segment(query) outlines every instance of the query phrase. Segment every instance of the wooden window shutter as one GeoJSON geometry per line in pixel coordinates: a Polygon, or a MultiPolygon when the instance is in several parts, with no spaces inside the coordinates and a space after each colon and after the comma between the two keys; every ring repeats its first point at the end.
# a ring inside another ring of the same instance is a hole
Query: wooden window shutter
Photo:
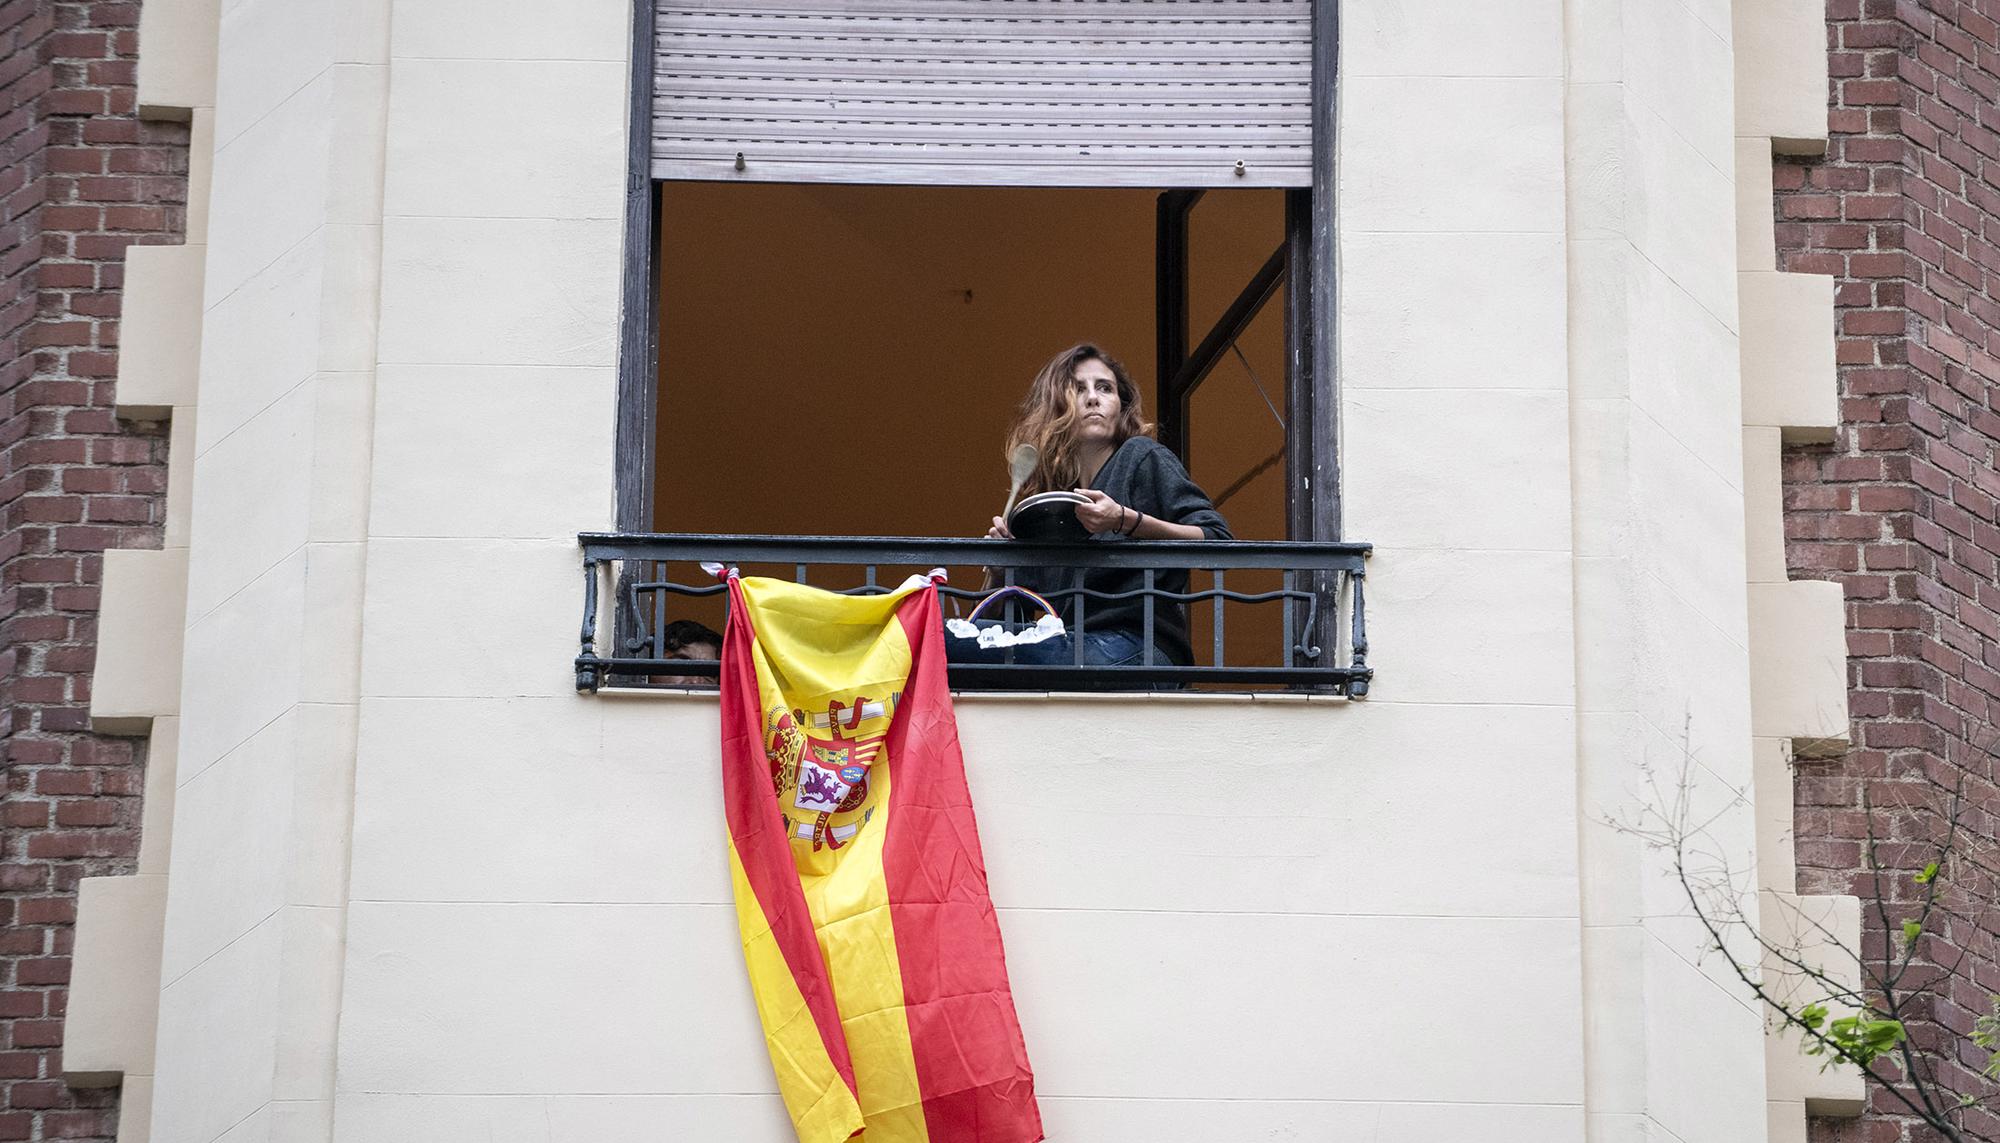
{"type": "Polygon", "coordinates": [[[986,185],[1209,187],[1311,185],[1311,0],[657,0],[651,174],[658,179],[986,185]]]}

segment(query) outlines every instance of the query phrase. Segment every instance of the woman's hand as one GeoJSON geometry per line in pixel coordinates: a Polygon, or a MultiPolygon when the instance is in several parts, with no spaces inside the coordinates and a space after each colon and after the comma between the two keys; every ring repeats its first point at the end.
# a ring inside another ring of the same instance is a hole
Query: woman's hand
{"type": "Polygon", "coordinates": [[[1003,518],[996,516],[992,518],[992,523],[987,532],[985,538],[992,539],[1005,539],[1009,540],[1014,539],[1003,518]]]}
{"type": "Polygon", "coordinates": [[[1135,521],[1136,515],[1132,510],[1121,505],[1104,493],[1095,489],[1079,488],[1075,491],[1087,497],[1090,503],[1077,505],[1075,511],[1077,518],[1092,535],[1107,532],[1122,532],[1125,526],[1135,521]]]}

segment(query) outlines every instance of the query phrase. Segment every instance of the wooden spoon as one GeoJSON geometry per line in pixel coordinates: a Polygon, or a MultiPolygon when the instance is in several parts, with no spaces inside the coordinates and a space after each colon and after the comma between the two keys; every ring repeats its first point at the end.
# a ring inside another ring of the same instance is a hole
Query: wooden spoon
{"type": "Polygon", "coordinates": [[[1033,444],[1022,443],[1011,452],[1009,468],[1011,481],[1010,492],[1000,517],[1004,522],[1011,512],[1022,486],[1033,473],[1039,462],[1038,450],[1033,444]]]}

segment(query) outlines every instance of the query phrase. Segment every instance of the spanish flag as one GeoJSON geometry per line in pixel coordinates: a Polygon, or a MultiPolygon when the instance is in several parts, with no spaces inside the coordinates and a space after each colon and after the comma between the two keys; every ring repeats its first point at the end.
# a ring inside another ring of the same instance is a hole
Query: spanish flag
{"type": "Polygon", "coordinates": [[[964,774],[946,675],[936,586],[917,576],[891,594],[852,598],[777,580],[738,577],[728,575],[731,604],[721,663],[722,755],[734,894],[748,972],[780,1090],[802,1143],[1035,1143],[1043,1135],[964,774]]]}

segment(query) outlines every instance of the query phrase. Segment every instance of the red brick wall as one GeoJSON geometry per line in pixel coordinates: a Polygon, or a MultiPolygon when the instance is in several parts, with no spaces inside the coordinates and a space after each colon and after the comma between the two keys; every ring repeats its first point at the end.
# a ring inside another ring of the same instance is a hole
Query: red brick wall
{"type": "MultiPolygon", "coordinates": [[[[1824,161],[1779,164],[1775,173],[1780,269],[1835,275],[1841,424],[1833,446],[1789,449],[1785,467],[1787,552],[1793,578],[1834,579],[1846,588],[1853,749],[1837,760],[1801,763],[1795,788],[1801,891],[1867,894],[1861,862],[1865,793],[1881,828],[1914,837],[1916,820],[1880,810],[1901,795],[1929,797],[1926,776],[1972,775],[1979,798],[1994,807],[1993,735],[2000,722],[2000,397],[2000,187],[2000,0],[1828,0],[1832,139],[1824,161]]],[[[1816,1121],[1815,1140],[1925,1140],[1880,1097],[1864,1122],[1816,1121]]],[[[1985,999],[1968,992],[1925,1014],[1961,1035],[1985,999]]],[[[1864,947],[1880,948],[1882,927],[1864,910],[1864,947]]],[[[1955,951],[1941,935],[1924,952],[1940,960],[1955,951]]],[[[1886,852],[1921,863],[1917,849],[1886,852]]]]}
{"type": "Polygon", "coordinates": [[[61,1083],[60,1047],[77,881],[84,876],[130,872],[137,850],[144,753],[132,742],[88,733],[88,703],[102,553],[108,547],[159,547],[165,476],[165,437],[158,427],[120,425],[112,410],[124,248],[133,243],[177,242],[184,226],[186,130],[176,125],[142,123],[133,116],[138,4],[129,0],[0,0],[0,637],[0,727],[7,777],[0,809],[0,1140],[112,1139],[116,1128],[116,1090],[73,1091],[61,1083]]]}

